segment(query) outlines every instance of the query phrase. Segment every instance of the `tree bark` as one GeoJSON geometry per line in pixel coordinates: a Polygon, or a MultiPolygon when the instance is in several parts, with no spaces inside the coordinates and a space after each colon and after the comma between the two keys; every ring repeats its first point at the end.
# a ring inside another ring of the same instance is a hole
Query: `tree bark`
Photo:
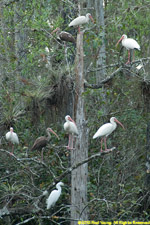
{"type": "Polygon", "coordinates": [[[101,36],[102,41],[99,52],[97,61],[96,63],[97,67],[101,67],[102,68],[101,70],[96,72],[96,75],[97,83],[101,82],[99,81],[105,78],[106,71],[105,70],[106,59],[105,44],[105,28],[104,15],[103,0],[95,0],[96,19],[97,23],[97,27],[100,33],[101,33],[100,37],[101,36]]]}
{"type": "Polygon", "coordinates": [[[20,20],[21,16],[21,10],[25,11],[25,7],[26,3],[24,2],[20,4],[16,3],[14,6],[14,13],[15,11],[14,18],[14,24],[16,25],[15,28],[15,44],[16,56],[19,64],[20,63],[21,63],[22,60],[21,60],[25,55],[24,46],[27,40],[27,35],[26,30],[25,28],[27,27],[23,27],[23,23],[21,19],[20,20]]]}
{"type": "MultiPolygon", "coordinates": [[[[103,5],[104,1],[102,0],[95,0],[95,5],[96,17],[96,21],[98,33],[98,38],[102,39],[101,40],[101,43],[99,47],[99,52],[97,57],[96,66],[97,68],[101,68],[100,69],[99,71],[96,71],[96,84],[98,84],[102,81],[100,80],[104,80],[106,76],[106,67],[105,69],[106,62],[106,58],[105,41],[105,30],[104,13],[104,9],[103,5]]],[[[102,86],[101,97],[103,100],[103,102],[107,102],[105,90],[102,86]]],[[[105,103],[103,106],[102,104],[101,110],[102,110],[104,115],[107,114],[108,111],[107,106],[105,103]]],[[[99,97],[98,98],[99,100],[99,97]]]]}
{"type": "Polygon", "coordinates": [[[147,170],[146,173],[147,171],[146,176],[146,183],[147,187],[150,187],[150,153],[149,155],[150,149],[150,123],[148,123],[147,126],[147,140],[146,149],[147,157],[146,166],[147,170]]]}
{"type": "Polygon", "coordinates": [[[4,5],[0,4],[0,16],[1,14],[0,20],[1,32],[2,38],[1,38],[3,42],[2,41],[3,45],[3,51],[1,51],[0,56],[0,72],[1,76],[0,77],[0,81],[1,83],[7,79],[8,77],[8,71],[10,68],[10,58],[9,54],[10,54],[8,47],[8,43],[7,38],[9,29],[8,29],[6,21],[5,21],[3,6],[4,5]]]}
{"type": "MultiPolygon", "coordinates": [[[[84,109],[84,99],[82,95],[84,91],[84,84],[83,63],[83,33],[81,32],[77,36],[77,49],[75,66],[76,70],[76,98],[75,102],[76,110],[76,123],[78,128],[79,134],[79,135],[76,140],[75,147],[75,149],[71,151],[71,166],[75,165],[88,157],[88,130],[86,126],[86,123],[84,109]]],[[[87,183],[88,169],[88,165],[86,162],[85,164],[80,166],[71,173],[71,218],[74,220],[87,220],[88,218],[88,209],[84,207],[87,205],[87,183]]],[[[77,223],[76,221],[72,221],[70,225],[76,225],[77,223]]]]}

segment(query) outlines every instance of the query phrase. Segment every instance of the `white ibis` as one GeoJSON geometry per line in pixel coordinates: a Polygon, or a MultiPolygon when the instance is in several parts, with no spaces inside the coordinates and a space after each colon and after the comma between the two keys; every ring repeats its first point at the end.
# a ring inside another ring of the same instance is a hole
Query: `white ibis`
{"type": "Polygon", "coordinates": [[[117,123],[121,125],[124,130],[124,127],[121,122],[118,121],[115,117],[111,117],[110,119],[110,123],[107,123],[101,126],[95,134],[94,133],[93,139],[97,138],[98,137],[102,137],[101,142],[101,152],[103,151],[102,149],[103,139],[104,137],[105,147],[105,151],[108,151],[112,149],[107,149],[106,138],[116,129],[117,125],[117,123]]]}
{"type": "Polygon", "coordinates": [[[69,139],[67,148],[69,149],[73,149],[73,137],[74,135],[78,135],[78,130],[74,120],[68,115],[65,117],[66,122],[64,124],[64,129],[69,135],[69,139]]]}
{"type": "Polygon", "coordinates": [[[46,146],[50,140],[51,136],[50,132],[53,133],[58,139],[58,135],[50,128],[48,128],[47,127],[46,132],[48,136],[47,137],[45,136],[38,137],[35,141],[31,149],[31,151],[34,150],[42,150],[41,155],[41,159],[43,162],[43,150],[45,146],[46,148],[46,146]]]}
{"type": "Polygon", "coordinates": [[[56,186],[57,190],[53,190],[50,194],[46,201],[47,207],[47,209],[49,209],[53,206],[55,205],[55,204],[58,200],[61,194],[61,189],[62,191],[61,186],[65,185],[61,182],[58,182],[56,186]]]}
{"type": "Polygon", "coordinates": [[[63,31],[62,32],[58,26],[54,31],[53,30],[51,34],[55,33],[56,31],[57,39],[58,41],[62,41],[75,43],[76,42],[74,38],[70,33],[63,31]]]}
{"type": "Polygon", "coordinates": [[[122,42],[122,46],[124,46],[128,51],[128,60],[126,64],[130,63],[130,50],[133,50],[133,59],[134,57],[134,49],[136,49],[140,51],[140,46],[137,42],[136,40],[135,42],[135,40],[131,38],[127,38],[127,35],[123,34],[122,36],[117,43],[116,46],[118,45],[121,40],[122,42]]]}
{"type": "Polygon", "coordinates": [[[91,20],[94,24],[94,20],[90,13],[87,13],[86,16],[80,16],[74,19],[69,25],[69,27],[73,27],[71,26],[75,27],[73,26],[78,26],[78,30],[80,33],[80,27],[79,26],[83,24],[85,24],[89,22],[89,19],[91,19],[91,20]]]}
{"type": "Polygon", "coordinates": [[[11,143],[12,147],[12,152],[9,154],[14,154],[14,144],[19,144],[19,140],[17,135],[14,131],[13,133],[13,129],[14,128],[10,127],[10,131],[6,133],[5,137],[6,135],[6,140],[10,142],[8,143],[11,143]]]}

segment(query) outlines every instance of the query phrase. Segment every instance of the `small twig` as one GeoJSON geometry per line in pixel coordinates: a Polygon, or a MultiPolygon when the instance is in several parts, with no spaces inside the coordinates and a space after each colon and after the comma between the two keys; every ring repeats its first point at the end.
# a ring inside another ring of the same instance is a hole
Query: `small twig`
{"type": "MultiPolygon", "coordinates": [[[[114,63],[116,64],[104,65],[103,65],[95,69],[96,68],[87,69],[87,73],[100,71],[101,70],[105,68],[107,68],[116,67],[120,65],[119,63],[114,63]]],[[[137,63],[141,63],[143,61],[150,61],[150,57],[146,57],[148,58],[143,58],[133,61],[135,62],[130,62],[132,63],[128,65],[124,64],[123,67],[124,68],[129,68],[133,65],[137,63]]]]}
{"type": "Polygon", "coordinates": [[[27,161],[31,161],[35,162],[39,164],[41,164],[47,168],[47,165],[42,161],[38,160],[35,158],[19,158],[15,155],[13,154],[11,155],[9,151],[2,149],[0,149],[1,152],[5,152],[6,153],[10,156],[14,158],[16,161],[20,162],[27,161]]]}
{"type": "MultiPolygon", "coordinates": [[[[79,216],[79,219],[86,208],[87,208],[89,204],[93,203],[95,201],[104,201],[106,203],[107,207],[107,210],[109,208],[108,201],[105,199],[101,199],[96,198],[92,199],[89,203],[88,201],[88,205],[87,203],[86,205],[82,210],[79,216]]],[[[107,211],[108,213],[108,210],[107,211]]]]}
{"type": "Polygon", "coordinates": [[[22,222],[16,224],[14,225],[19,225],[27,223],[30,221],[35,219],[35,216],[32,217],[27,219],[22,222]]]}
{"type": "Polygon", "coordinates": [[[114,76],[122,70],[122,66],[120,67],[109,76],[105,79],[103,80],[98,84],[90,84],[87,82],[85,82],[84,86],[85,84],[85,88],[98,89],[102,87],[103,87],[103,85],[113,79],[114,76]]]}
{"type": "Polygon", "coordinates": [[[112,151],[106,151],[98,153],[89,157],[85,159],[73,166],[69,168],[58,177],[56,178],[54,183],[53,184],[49,186],[49,190],[50,189],[55,186],[55,184],[61,180],[70,173],[74,170],[78,168],[80,166],[96,158],[109,153],[113,151],[115,148],[115,147],[110,150],[112,151]]]}
{"type": "Polygon", "coordinates": [[[47,37],[50,37],[54,39],[57,43],[63,47],[64,47],[64,44],[60,43],[52,34],[45,29],[41,28],[43,29],[40,29],[40,31],[44,31],[47,35],[47,37]]]}

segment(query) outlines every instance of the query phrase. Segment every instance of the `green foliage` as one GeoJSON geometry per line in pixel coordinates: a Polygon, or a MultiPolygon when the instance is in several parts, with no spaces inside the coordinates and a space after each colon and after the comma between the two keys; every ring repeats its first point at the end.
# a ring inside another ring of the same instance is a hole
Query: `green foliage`
{"type": "MultiPolygon", "coordinates": [[[[24,4],[20,1],[3,7],[3,11],[0,15],[1,22],[0,33],[0,59],[1,63],[0,92],[0,117],[2,147],[6,152],[0,151],[0,166],[1,173],[0,190],[0,204],[2,209],[6,204],[9,208],[15,209],[35,207],[29,215],[25,213],[19,219],[16,215],[12,216],[14,223],[21,222],[30,217],[36,216],[33,224],[41,224],[37,219],[41,215],[49,216],[56,212],[53,218],[44,220],[44,224],[67,223],[69,217],[70,191],[70,184],[63,189],[61,199],[52,211],[45,211],[45,204],[46,196],[39,198],[47,188],[49,193],[53,187],[49,187],[70,165],[70,154],[64,147],[68,140],[63,130],[64,114],[68,113],[68,104],[70,96],[76,93],[74,65],[75,48],[70,42],[66,47],[56,41],[56,35],[51,35],[52,30],[58,27],[74,34],[74,29],[68,27],[69,21],[77,16],[75,3],[70,1],[52,0],[26,0],[24,4]],[[53,136],[44,153],[44,163],[40,162],[41,153],[36,151],[31,153],[30,149],[37,137],[45,135],[45,127],[52,127],[59,135],[59,140],[53,136]],[[10,126],[13,126],[19,137],[20,145],[15,147],[15,157],[9,155],[10,148],[3,137],[10,126]],[[36,211],[36,203],[41,211],[36,211]],[[30,157],[26,158],[26,150],[30,157]]],[[[85,89],[83,96],[85,100],[85,111],[89,129],[89,156],[100,151],[100,139],[92,140],[93,135],[102,124],[109,121],[111,116],[115,116],[125,125],[125,131],[118,125],[117,129],[108,139],[108,147],[116,146],[116,150],[109,154],[89,162],[88,189],[89,220],[134,220],[146,221],[150,219],[149,205],[146,208],[148,192],[145,182],[146,142],[146,127],[150,117],[143,98],[141,87],[141,82],[145,76],[145,71],[137,73],[135,65],[128,69],[116,75],[104,88],[96,89],[85,89]]],[[[141,52],[136,52],[136,58],[149,57],[149,23],[150,19],[149,8],[149,0],[126,1],[108,1],[105,10],[105,16],[106,70],[108,76],[113,73],[116,67],[108,65],[119,62],[124,63],[128,51],[116,49],[115,45],[123,33],[137,40],[141,46],[141,52]]],[[[96,83],[95,72],[95,67],[102,42],[102,29],[89,24],[84,36],[84,55],[85,75],[88,82],[92,84],[96,83]]],[[[69,176],[62,179],[65,184],[71,183],[69,176]]],[[[8,224],[6,220],[1,219],[0,224],[8,224]]]]}
{"type": "MultiPolygon", "coordinates": [[[[142,54],[143,55],[137,53],[138,56],[142,57],[142,55],[145,57],[147,56],[147,52],[146,49],[148,45],[148,42],[143,42],[143,38],[144,39],[149,35],[148,22],[146,22],[150,20],[149,9],[149,1],[145,0],[143,2],[141,1],[130,2],[128,1],[122,1],[120,4],[120,1],[114,3],[115,7],[111,4],[108,4],[106,9],[107,21],[107,30],[112,32],[107,32],[108,46],[109,49],[114,49],[117,42],[123,33],[124,34],[125,34],[132,38],[136,39],[142,48],[142,54]],[[113,6],[113,11],[112,9],[113,6]]],[[[116,55],[110,53],[109,58],[110,62],[116,61],[116,55]]]]}

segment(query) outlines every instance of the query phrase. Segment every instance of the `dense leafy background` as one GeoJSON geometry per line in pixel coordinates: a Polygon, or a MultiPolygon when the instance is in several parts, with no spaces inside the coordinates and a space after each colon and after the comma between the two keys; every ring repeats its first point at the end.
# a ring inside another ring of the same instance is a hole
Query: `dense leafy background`
{"type": "MultiPolygon", "coordinates": [[[[15,149],[15,157],[10,156],[6,151],[0,151],[0,169],[1,173],[0,186],[0,201],[1,209],[5,206],[11,209],[11,216],[0,218],[0,224],[16,224],[29,218],[35,217],[29,224],[57,224],[62,220],[66,225],[69,220],[70,188],[70,176],[66,176],[62,181],[67,185],[63,188],[63,193],[56,207],[50,212],[46,211],[45,201],[46,197],[39,198],[55,179],[64,172],[69,165],[69,154],[65,148],[67,137],[63,131],[64,116],[72,112],[69,102],[75,91],[75,74],[74,70],[75,46],[71,44],[64,45],[57,42],[55,35],[51,35],[52,30],[59,26],[62,29],[70,32],[76,37],[76,30],[68,27],[68,23],[78,15],[76,1],[43,0],[21,1],[2,1],[0,15],[1,24],[0,29],[0,119],[1,149],[10,151],[8,144],[5,139],[5,134],[11,125],[19,136],[20,144],[15,149]],[[52,127],[59,135],[59,140],[53,137],[44,154],[44,164],[35,157],[41,157],[39,152],[29,152],[29,160],[26,160],[26,150],[30,148],[37,137],[45,134],[46,127],[52,127]],[[37,197],[40,201],[40,211],[32,211],[37,197]]],[[[125,131],[119,125],[117,129],[108,140],[108,146],[116,146],[116,150],[109,154],[89,162],[88,198],[89,212],[89,219],[110,221],[115,220],[129,220],[146,221],[150,220],[149,195],[149,176],[146,172],[146,131],[148,122],[150,118],[149,111],[149,82],[150,78],[149,71],[150,66],[149,61],[143,61],[144,67],[139,71],[135,68],[139,63],[133,64],[131,68],[124,69],[119,73],[102,89],[94,89],[86,88],[83,95],[86,103],[85,108],[86,116],[90,130],[89,139],[89,156],[100,151],[100,139],[93,140],[92,136],[103,123],[108,122],[111,116],[117,117],[125,126],[125,131]],[[105,98],[102,97],[105,92],[105,98]]],[[[150,34],[149,26],[150,20],[150,4],[149,0],[128,1],[114,0],[105,2],[105,24],[106,64],[106,77],[114,72],[120,65],[124,65],[127,59],[127,50],[114,46],[123,33],[137,40],[141,47],[141,51],[136,53],[136,59],[148,58],[150,54],[149,38],[150,34]]],[[[84,35],[84,51],[85,79],[90,83],[94,84],[97,80],[95,75],[97,55],[101,41],[101,34],[102,28],[88,23],[88,29],[84,35]]],[[[82,9],[83,15],[90,10],[82,9]]],[[[95,18],[95,9],[92,9],[92,14],[95,18]]]]}

